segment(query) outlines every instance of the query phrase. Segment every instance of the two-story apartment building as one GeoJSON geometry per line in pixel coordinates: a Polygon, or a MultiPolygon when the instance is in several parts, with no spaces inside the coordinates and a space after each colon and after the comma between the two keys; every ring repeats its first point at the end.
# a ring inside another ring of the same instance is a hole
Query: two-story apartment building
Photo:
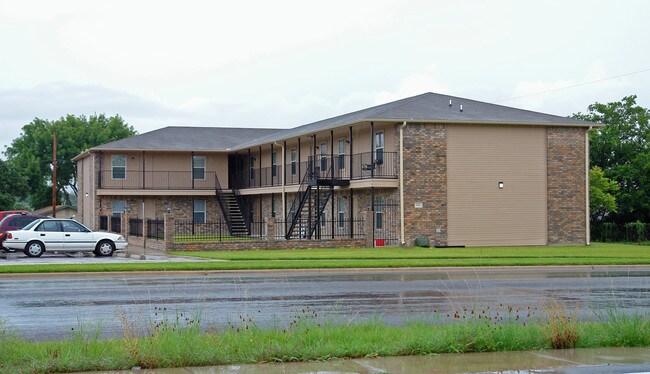
{"type": "Polygon", "coordinates": [[[97,228],[100,216],[128,212],[132,215],[149,218],[160,218],[166,213],[198,223],[219,219],[225,220],[232,235],[246,235],[255,231],[254,224],[275,216],[285,239],[316,239],[343,232],[353,234],[352,223],[360,217],[371,217],[376,236],[387,239],[386,244],[412,244],[416,238],[426,237],[439,246],[583,244],[589,241],[588,212],[588,130],[598,124],[439,94],[427,93],[289,129],[168,127],[91,148],[76,157],[79,183],[78,217],[85,224],[97,228]]]}

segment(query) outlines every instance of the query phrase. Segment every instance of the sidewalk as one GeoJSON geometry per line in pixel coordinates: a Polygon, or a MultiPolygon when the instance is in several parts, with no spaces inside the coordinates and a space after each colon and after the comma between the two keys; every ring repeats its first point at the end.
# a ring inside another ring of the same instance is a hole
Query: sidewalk
{"type": "Polygon", "coordinates": [[[650,372],[650,348],[601,348],[597,349],[575,349],[544,351],[506,352],[448,354],[425,356],[382,357],[367,359],[337,360],[322,362],[263,364],[145,370],[134,370],[120,372],[138,374],[245,374],[262,373],[266,374],[295,373],[348,373],[371,374],[387,373],[400,374],[423,373],[478,373],[495,372],[518,373],[633,373],[650,372]]]}

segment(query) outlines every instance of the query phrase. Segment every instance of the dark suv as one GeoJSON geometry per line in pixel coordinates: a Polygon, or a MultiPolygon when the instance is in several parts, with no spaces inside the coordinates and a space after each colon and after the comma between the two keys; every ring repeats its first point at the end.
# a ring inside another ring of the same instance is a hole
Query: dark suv
{"type": "Polygon", "coordinates": [[[0,221],[0,248],[5,251],[9,251],[3,247],[3,242],[4,242],[7,231],[20,230],[28,224],[38,219],[45,218],[50,218],[45,216],[30,214],[12,214],[7,216],[0,221]]]}

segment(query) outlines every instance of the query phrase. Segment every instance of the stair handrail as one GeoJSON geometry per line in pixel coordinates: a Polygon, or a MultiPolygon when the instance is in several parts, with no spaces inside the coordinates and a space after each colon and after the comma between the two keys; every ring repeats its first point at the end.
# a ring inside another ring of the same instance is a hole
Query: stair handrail
{"type": "Polygon", "coordinates": [[[224,219],[229,230],[232,235],[232,230],[230,218],[230,210],[227,203],[225,202],[225,198],[223,194],[223,190],[221,186],[216,171],[215,174],[215,183],[217,200],[223,213],[224,219]]]}
{"type": "Polygon", "coordinates": [[[251,233],[251,221],[249,213],[250,212],[249,207],[245,200],[240,193],[238,189],[233,188],[231,190],[235,198],[235,200],[239,208],[243,218],[247,233],[249,236],[251,233]]]}
{"type": "Polygon", "coordinates": [[[313,160],[311,155],[308,160],[307,166],[302,178],[301,177],[301,182],[298,190],[290,208],[285,217],[285,222],[287,222],[288,226],[287,232],[285,236],[287,240],[290,239],[296,224],[298,217],[302,215],[302,208],[304,204],[306,193],[310,187],[309,182],[313,177],[314,172],[313,167],[313,160]],[[291,212],[294,212],[293,216],[291,216],[291,212]]]}

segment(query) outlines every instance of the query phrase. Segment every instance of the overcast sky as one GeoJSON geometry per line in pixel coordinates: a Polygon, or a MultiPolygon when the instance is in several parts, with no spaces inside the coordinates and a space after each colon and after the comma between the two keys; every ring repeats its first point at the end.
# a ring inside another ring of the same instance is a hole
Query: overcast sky
{"type": "Polygon", "coordinates": [[[590,103],[614,101],[635,93],[641,106],[650,107],[650,1],[380,1],[280,1],[54,1],[0,0],[0,149],[4,149],[34,117],[54,120],[66,114],[119,114],[140,133],[171,125],[203,126],[291,127],[429,91],[566,116],[586,109],[590,103]]]}

